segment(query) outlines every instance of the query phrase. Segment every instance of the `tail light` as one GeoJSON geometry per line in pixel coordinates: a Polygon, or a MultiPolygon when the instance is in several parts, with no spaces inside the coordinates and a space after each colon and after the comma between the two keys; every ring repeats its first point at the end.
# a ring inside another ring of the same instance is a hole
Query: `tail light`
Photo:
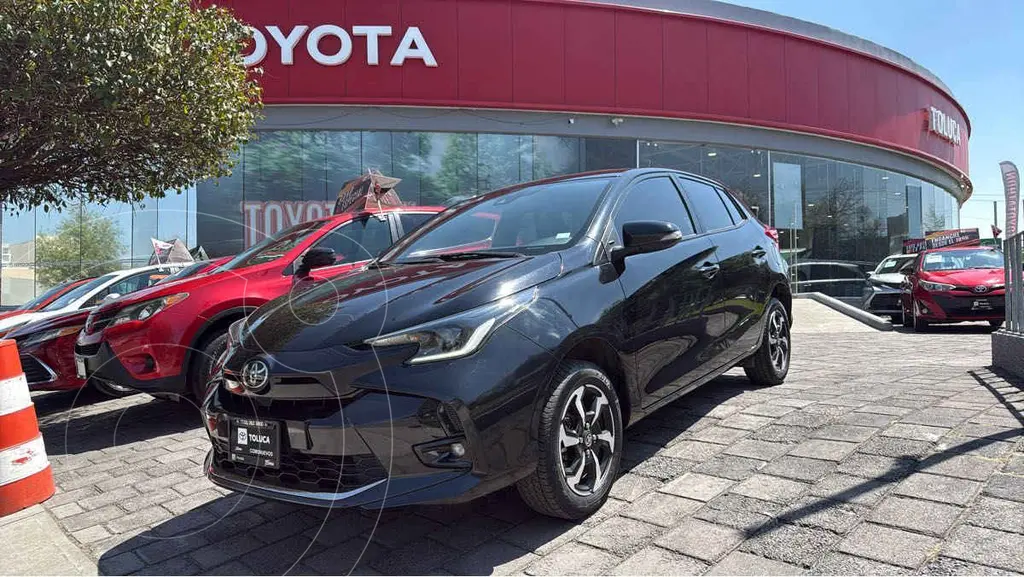
{"type": "Polygon", "coordinates": [[[764,225],[764,229],[767,236],[771,238],[777,247],[779,246],[779,233],[777,229],[773,227],[767,226],[769,225],[764,225]]]}

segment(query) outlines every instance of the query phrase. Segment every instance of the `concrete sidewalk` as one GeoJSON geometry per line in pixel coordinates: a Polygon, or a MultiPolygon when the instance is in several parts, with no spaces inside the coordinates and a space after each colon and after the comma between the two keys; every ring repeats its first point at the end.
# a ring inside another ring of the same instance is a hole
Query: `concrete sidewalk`
{"type": "Polygon", "coordinates": [[[11,575],[98,575],[96,563],[77,547],[42,506],[37,505],[0,519],[0,569],[0,573],[11,575]]]}

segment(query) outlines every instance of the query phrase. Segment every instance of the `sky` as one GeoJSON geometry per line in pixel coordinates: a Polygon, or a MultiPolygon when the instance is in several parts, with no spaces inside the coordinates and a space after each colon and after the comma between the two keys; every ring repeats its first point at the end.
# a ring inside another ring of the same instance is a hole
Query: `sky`
{"type": "Polygon", "coordinates": [[[1005,229],[1005,205],[999,162],[1008,159],[1024,170],[1024,18],[1024,0],[727,0],[731,3],[760,9],[817,23],[875,42],[903,54],[937,75],[949,88],[966,111],[972,127],[969,143],[969,175],[974,185],[974,196],[961,208],[961,228],[979,228],[982,236],[991,236],[990,228],[993,218],[993,200],[998,202],[999,227],[1005,229]]]}

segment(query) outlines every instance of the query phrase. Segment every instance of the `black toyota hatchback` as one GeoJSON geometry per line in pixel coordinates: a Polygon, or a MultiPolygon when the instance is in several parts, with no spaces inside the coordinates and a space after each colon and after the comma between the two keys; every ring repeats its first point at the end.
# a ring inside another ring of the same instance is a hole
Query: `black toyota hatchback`
{"type": "MultiPolygon", "coordinates": [[[[576,519],[594,512],[605,500],[620,465],[625,426],[739,364],[756,385],[781,384],[789,369],[791,300],[784,262],[770,232],[716,183],[693,175],[656,168],[575,175],[519,185],[465,200],[423,224],[364,269],[273,300],[232,327],[229,348],[215,372],[202,407],[213,446],[206,465],[208,477],[218,485],[269,498],[313,505],[378,507],[466,501],[515,483],[528,505],[547,515],[576,519]]],[[[306,254],[311,262],[325,255],[306,254]]]]}

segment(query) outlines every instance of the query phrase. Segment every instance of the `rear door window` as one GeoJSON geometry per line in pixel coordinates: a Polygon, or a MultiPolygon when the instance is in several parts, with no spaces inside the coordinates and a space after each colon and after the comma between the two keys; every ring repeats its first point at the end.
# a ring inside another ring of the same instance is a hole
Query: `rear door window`
{"type": "Polygon", "coordinates": [[[694,209],[698,220],[705,231],[713,231],[731,227],[735,223],[722,197],[716,188],[708,184],[688,179],[679,178],[694,209]]]}
{"type": "Polygon", "coordinates": [[[392,241],[390,224],[387,219],[369,215],[354,220],[334,228],[313,246],[333,249],[335,253],[335,264],[343,264],[367,260],[374,258],[384,250],[391,246],[392,241]]]}

